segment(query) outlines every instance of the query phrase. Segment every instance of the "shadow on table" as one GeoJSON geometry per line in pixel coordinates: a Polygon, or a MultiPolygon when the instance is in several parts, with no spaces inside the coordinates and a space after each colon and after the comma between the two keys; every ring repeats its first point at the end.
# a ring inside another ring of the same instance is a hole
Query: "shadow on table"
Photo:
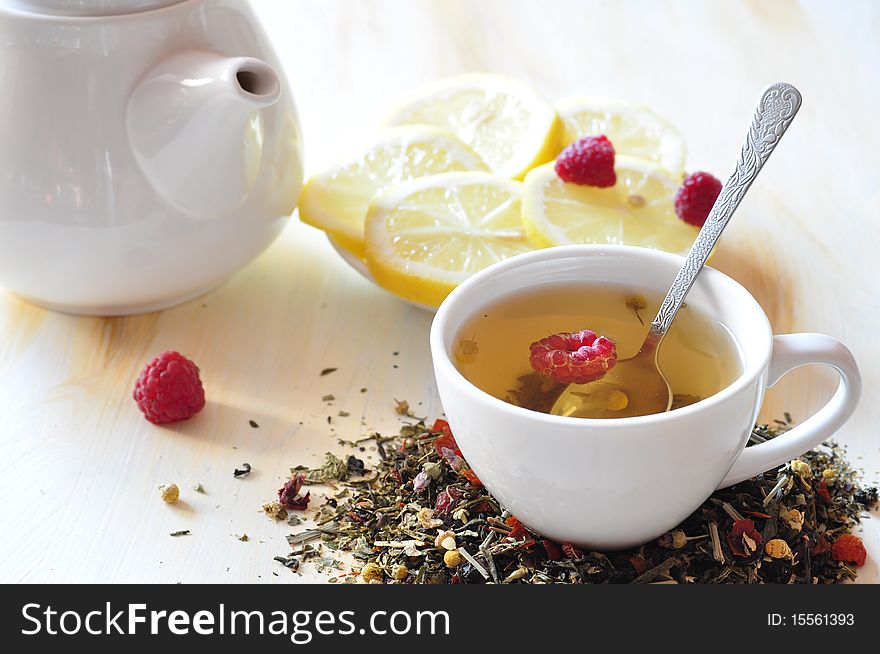
{"type": "Polygon", "coordinates": [[[170,435],[178,434],[188,438],[193,438],[205,444],[230,450],[237,450],[242,456],[262,452],[275,452],[279,443],[292,444],[297,443],[299,433],[316,429],[324,436],[326,424],[321,419],[305,420],[292,419],[288,416],[255,410],[251,407],[234,406],[213,400],[208,400],[203,410],[191,419],[185,421],[159,426],[170,435]],[[251,420],[258,426],[252,427],[251,420]]]}
{"type": "Polygon", "coordinates": [[[785,261],[779,258],[779,254],[758,235],[747,241],[730,240],[721,242],[709,265],[728,275],[740,283],[753,295],[769,318],[774,333],[786,333],[795,329],[793,309],[797,300],[795,287],[785,261]]]}

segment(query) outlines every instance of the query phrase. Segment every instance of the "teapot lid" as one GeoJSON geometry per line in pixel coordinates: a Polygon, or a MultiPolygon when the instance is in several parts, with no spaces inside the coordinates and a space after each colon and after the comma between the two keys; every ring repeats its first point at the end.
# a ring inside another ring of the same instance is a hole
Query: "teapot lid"
{"type": "Polygon", "coordinates": [[[25,12],[45,14],[59,16],[86,17],[109,16],[143,12],[176,4],[185,0],[7,0],[6,4],[8,8],[25,12]]]}

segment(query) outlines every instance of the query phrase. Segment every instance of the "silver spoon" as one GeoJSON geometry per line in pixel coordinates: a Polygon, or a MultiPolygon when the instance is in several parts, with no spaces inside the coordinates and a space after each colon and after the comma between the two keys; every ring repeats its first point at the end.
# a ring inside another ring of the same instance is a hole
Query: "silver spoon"
{"type": "Polygon", "coordinates": [[[586,384],[574,384],[567,386],[550,410],[553,415],[600,418],[627,417],[670,411],[672,400],[671,390],[657,363],[658,349],[688,293],[721,235],[746,193],[792,121],[801,105],[801,95],[795,87],[785,82],[778,82],[767,87],[762,93],[735,168],[727,180],[661,305],[641,348],[633,357],[621,360],[600,380],[586,384]]]}

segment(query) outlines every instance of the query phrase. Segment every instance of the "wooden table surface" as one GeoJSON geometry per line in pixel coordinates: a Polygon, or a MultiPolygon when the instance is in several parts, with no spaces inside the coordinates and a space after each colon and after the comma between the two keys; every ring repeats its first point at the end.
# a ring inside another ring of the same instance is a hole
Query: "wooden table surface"
{"type": "MultiPolygon", "coordinates": [[[[340,260],[320,233],[292,219],[280,240],[216,291],[163,313],[116,319],[78,318],[44,311],[0,290],[0,522],[0,581],[175,582],[288,582],[318,578],[308,571],[300,578],[271,560],[289,550],[283,536],[291,530],[257,512],[262,502],[272,498],[291,465],[315,463],[342,438],[355,438],[371,429],[396,430],[392,398],[408,399],[421,415],[440,413],[426,339],[431,317],[372,286],[340,260]],[[133,381],[145,361],[167,348],[181,350],[200,364],[207,387],[208,407],[193,421],[160,429],[144,421],[130,398],[133,381]],[[156,487],[172,480],[182,488],[182,502],[174,507],[161,502],[156,487]],[[254,467],[250,477],[235,480],[231,471],[245,461],[254,467]],[[191,529],[189,537],[170,538],[169,531],[191,529]],[[318,373],[329,366],[339,370],[322,378],[318,373]],[[321,400],[324,394],[336,395],[331,407],[321,400]]],[[[679,126],[689,142],[688,167],[727,176],[759,91],[768,81],[791,80],[803,92],[804,108],[725,236],[714,264],[744,284],[764,306],[777,333],[820,330],[850,345],[864,375],[864,397],[855,416],[838,435],[872,481],[880,468],[880,346],[880,197],[876,108],[880,51],[880,4],[870,0],[790,2],[596,2],[569,0],[260,0],[253,3],[278,51],[299,106],[305,136],[307,170],[314,170],[364,140],[394,97],[420,83],[466,71],[494,71],[526,80],[553,101],[575,94],[618,97],[647,104],[679,126]]],[[[766,398],[764,415],[806,417],[830,396],[837,380],[825,371],[806,368],[786,377],[766,398]]],[[[876,516],[863,527],[871,558],[860,579],[879,582],[880,526],[876,516]]]]}

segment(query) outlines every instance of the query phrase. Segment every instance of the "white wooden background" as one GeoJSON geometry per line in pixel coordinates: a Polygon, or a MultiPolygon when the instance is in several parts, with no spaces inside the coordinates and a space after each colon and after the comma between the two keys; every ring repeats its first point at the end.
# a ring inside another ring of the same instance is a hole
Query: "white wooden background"
{"type": "MultiPolygon", "coordinates": [[[[213,293],[174,310],[127,319],[76,318],[42,311],[0,290],[0,581],[293,582],[302,579],[272,562],[272,555],[286,553],[285,528],[257,512],[262,501],[271,499],[290,465],[315,463],[341,437],[354,438],[370,429],[396,429],[392,397],[408,399],[422,415],[436,416],[439,411],[426,340],[431,318],[366,283],[334,254],[320,233],[293,220],[282,237],[260,258],[213,293]],[[144,361],[171,347],[197,360],[206,381],[208,405],[198,419],[161,429],[145,422],[130,399],[132,383],[144,361]],[[156,487],[171,480],[181,486],[183,501],[174,507],[160,501],[156,487]],[[246,460],[255,470],[247,479],[234,479],[231,471],[246,460]],[[169,531],[191,529],[192,536],[171,539],[169,531]],[[331,392],[339,399],[329,408],[320,399],[331,392]],[[338,372],[319,378],[324,367],[339,367],[338,372]],[[326,420],[343,409],[352,416],[326,420]],[[191,491],[200,482],[208,494],[191,491]]],[[[467,71],[494,71],[526,79],[552,100],[576,93],[626,98],[648,104],[680,126],[689,143],[688,167],[727,176],[761,86],[784,78],[803,92],[804,108],[723,240],[714,264],[746,285],[764,306],[777,332],[823,331],[849,343],[862,367],[866,393],[855,417],[838,436],[874,480],[880,467],[880,346],[880,223],[876,116],[880,63],[880,4],[871,0],[698,2],[535,0],[260,0],[253,2],[280,54],[299,105],[310,171],[347,151],[374,126],[393,97],[423,82],[467,71]]],[[[771,392],[764,409],[769,418],[786,410],[802,419],[828,397],[835,381],[820,371],[803,369],[771,392]]],[[[864,526],[871,560],[862,572],[862,580],[879,582],[880,524],[875,517],[864,526]]]]}

